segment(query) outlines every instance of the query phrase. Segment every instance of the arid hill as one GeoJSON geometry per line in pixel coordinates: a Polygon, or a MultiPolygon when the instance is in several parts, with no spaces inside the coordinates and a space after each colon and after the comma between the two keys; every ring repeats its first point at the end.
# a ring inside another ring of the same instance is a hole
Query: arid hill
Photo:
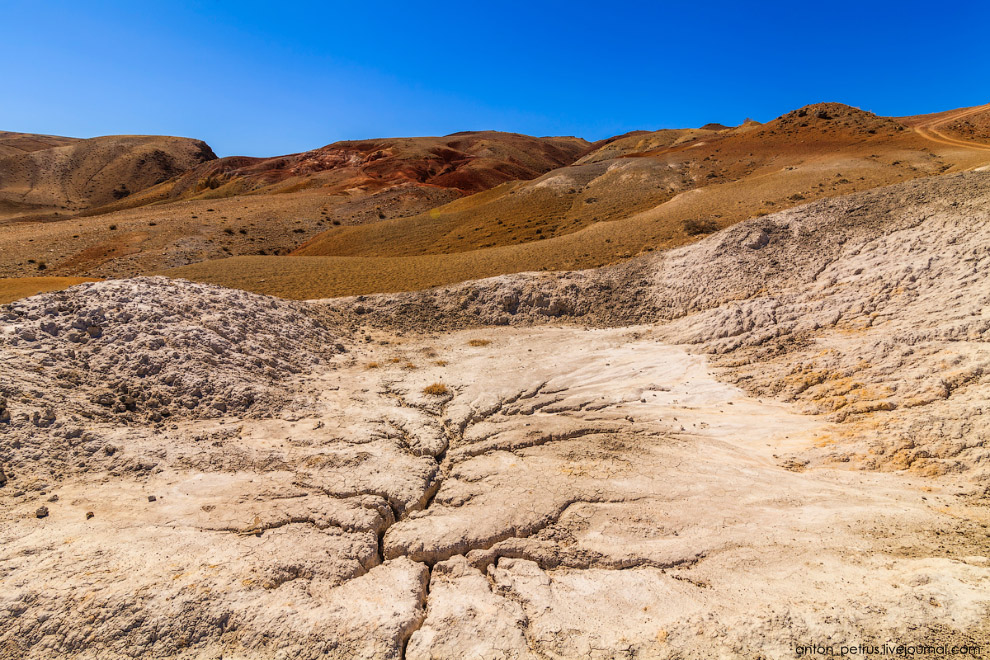
{"type": "Polygon", "coordinates": [[[316,188],[324,196],[357,192],[371,194],[406,183],[441,188],[467,194],[481,191],[511,180],[532,179],[548,171],[571,163],[591,146],[577,137],[537,138],[518,134],[483,131],[457,133],[443,137],[397,138],[338,142],[311,151],[271,158],[228,157],[196,168],[158,188],[119,204],[117,208],[160,200],[217,199],[244,194],[276,194],[316,188]]]}
{"type": "Polygon", "coordinates": [[[904,123],[913,127],[932,139],[954,146],[969,146],[978,143],[990,149],[990,105],[984,105],[919,116],[898,118],[904,123]]]}
{"type": "MultiPolygon", "coordinates": [[[[182,138],[161,136],[106,136],[57,144],[62,138],[52,138],[53,146],[14,153],[0,158],[0,220],[54,220],[108,204],[165,181],[199,164],[217,157],[203,141],[182,138]]],[[[11,141],[26,148],[49,138],[33,136],[11,141]]]]}
{"type": "Polygon", "coordinates": [[[0,238],[11,240],[0,253],[0,274],[34,275],[39,261],[58,274],[112,276],[140,274],[163,268],[243,254],[285,254],[328,227],[413,215],[515,178],[527,179],[572,162],[589,149],[591,144],[576,138],[539,138],[491,131],[461,133],[439,138],[403,138],[338,143],[305,153],[266,159],[230,157],[202,163],[156,186],[112,200],[99,208],[59,210],[59,218],[79,213],[70,224],[47,225],[43,234],[30,226],[12,228],[0,238]]]}
{"type": "Polygon", "coordinates": [[[598,267],[642,253],[686,244],[742,220],[813,201],[941,173],[969,169],[990,163],[990,153],[981,145],[944,144],[923,131],[924,118],[914,127],[907,121],[881,117],[842,104],[826,103],[800,108],[763,125],[751,121],[733,129],[714,131],[697,129],[634,134],[608,142],[570,166],[559,168],[531,181],[509,183],[416,216],[360,226],[332,227],[293,252],[300,260],[246,257],[214,263],[203,262],[173,271],[177,275],[296,298],[408,290],[512,272],[598,267]]]}
{"type": "Polygon", "coordinates": [[[17,155],[54,147],[63,146],[79,141],[79,138],[0,131],[0,158],[13,155],[17,155]]]}
{"type": "Polygon", "coordinates": [[[0,234],[0,276],[37,276],[42,261],[47,275],[109,277],[165,273],[298,299],[409,290],[513,272],[591,268],[689,243],[736,222],[827,198],[947,172],[970,170],[990,164],[990,146],[946,134],[952,122],[981,120],[986,106],[918,117],[886,118],[838,103],[820,103],[797,109],[765,124],[749,120],[740,126],[635,132],[591,144],[572,138],[537,138],[501,133],[470,133],[439,137],[338,143],[306,153],[269,159],[230,158],[205,163],[180,176],[65,223],[11,227],[0,234]]]}

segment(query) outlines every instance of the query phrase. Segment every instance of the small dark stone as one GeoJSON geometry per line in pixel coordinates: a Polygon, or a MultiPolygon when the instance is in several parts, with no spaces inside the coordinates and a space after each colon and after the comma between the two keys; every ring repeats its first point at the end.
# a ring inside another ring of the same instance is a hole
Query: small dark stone
{"type": "Polygon", "coordinates": [[[41,506],[36,510],[35,515],[39,519],[47,517],[49,514],[49,509],[45,506],[41,506]]]}
{"type": "Polygon", "coordinates": [[[53,494],[52,496],[48,498],[47,502],[57,502],[59,501],[59,497],[57,494],[53,494]]]}
{"type": "Polygon", "coordinates": [[[149,495],[148,497],[148,501],[151,502],[155,502],[157,499],[157,497],[153,495],[149,495]]]}
{"type": "Polygon", "coordinates": [[[90,511],[87,511],[85,515],[86,519],[88,520],[94,517],[95,516],[94,512],[90,511]]]}

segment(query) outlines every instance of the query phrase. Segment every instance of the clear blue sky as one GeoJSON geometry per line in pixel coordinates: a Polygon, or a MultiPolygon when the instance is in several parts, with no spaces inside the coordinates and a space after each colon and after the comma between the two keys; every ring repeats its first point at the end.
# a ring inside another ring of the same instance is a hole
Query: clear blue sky
{"type": "Polygon", "coordinates": [[[836,0],[644,2],[297,2],[79,2],[0,0],[0,81],[0,129],[77,136],[130,133],[183,135],[205,139],[221,155],[274,155],[310,149],[336,140],[386,136],[435,135],[474,129],[495,129],[539,135],[562,134],[597,139],[635,129],[696,126],[712,121],[735,125],[747,117],[765,121],[807,103],[832,99],[891,116],[921,113],[990,102],[990,1],[882,2],[836,0]]]}

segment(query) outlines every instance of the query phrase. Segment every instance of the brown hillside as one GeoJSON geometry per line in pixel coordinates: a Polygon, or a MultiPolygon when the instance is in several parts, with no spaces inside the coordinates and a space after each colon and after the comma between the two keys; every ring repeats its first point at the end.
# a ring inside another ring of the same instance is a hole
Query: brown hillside
{"type": "Polygon", "coordinates": [[[79,138],[0,131],[0,158],[32,152],[53,147],[64,146],[79,141],[79,138]]]}
{"type": "Polygon", "coordinates": [[[35,219],[50,220],[107,204],[164,181],[216,156],[203,141],[182,138],[161,136],[106,136],[71,142],[67,144],[7,156],[0,159],[0,219],[35,219]]]}
{"type": "Polygon", "coordinates": [[[98,281],[92,278],[68,277],[21,277],[17,278],[0,278],[0,305],[5,304],[23,298],[36,295],[44,292],[60,290],[86,282],[98,281]]]}
{"type": "Polygon", "coordinates": [[[975,143],[990,146],[990,104],[925,115],[900,118],[903,122],[926,134],[931,138],[950,144],[971,146],[975,143]]]}
{"type": "Polygon", "coordinates": [[[576,138],[538,138],[517,134],[485,131],[458,133],[443,137],[399,138],[340,142],[307,152],[271,158],[230,157],[205,164],[164,185],[110,207],[116,209],[162,200],[216,199],[245,194],[267,194],[319,188],[323,195],[353,193],[372,194],[399,185],[408,184],[444,188],[465,194],[482,191],[511,180],[534,178],[547,171],[571,163],[590,148],[590,143],[576,138]]]}
{"type": "Polygon", "coordinates": [[[233,157],[208,161],[177,177],[98,208],[85,210],[68,222],[46,224],[43,233],[28,223],[8,228],[0,238],[0,274],[35,275],[38,261],[47,261],[49,274],[72,275],[125,276],[235,255],[284,255],[327,228],[411,216],[463,197],[478,188],[496,185],[514,177],[530,178],[576,159],[591,146],[577,138],[539,138],[498,132],[469,132],[438,138],[407,138],[339,143],[301,154],[268,159],[233,157]]]}
{"type": "Polygon", "coordinates": [[[988,164],[990,155],[974,143],[963,149],[933,140],[904,123],[836,103],[808,105],[762,125],[752,122],[725,131],[662,132],[631,135],[599,147],[619,156],[598,160],[603,154],[592,152],[573,165],[560,168],[531,181],[511,183],[413,217],[353,227],[332,228],[302,246],[295,254],[309,259],[276,258],[203,263],[174,271],[178,275],[242,286],[289,297],[306,298],[362,292],[407,290],[448,282],[520,271],[572,269],[601,266],[647,251],[678,246],[745,219],[824,198],[988,164]],[[324,262],[311,257],[334,257],[324,262]]]}
{"type": "MultiPolygon", "coordinates": [[[[669,130],[633,135],[608,143],[569,166],[554,170],[532,181],[510,184],[433,210],[428,214],[366,226],[330,230],[301,247],[295,254],[307,256],[406,256],[460,252],[559,238],[600,223],[635,218],[641,212],[648,216],[622,226],[621,235],[588,249],[588,267],[619,258],[624,254],[686,241],[745,218],[823,197],[847,193],[948,170],[955,165],[927,150],[933,145],[894,120],[838,104],[816,104],[789,113],[765,125],[748,125],[727,131],[669,130]],[[615,251],[612,246],[634,241],[630,249],[615,251]]],[[[555,249],[549,244],[540,251],[555,249]]]]}
{"type": "MultiPolygon", "coordinates": [[[[46,225],[43,233],[30,223],[7,227],[0,235],[0,275],[33,275],[42,259],[50,275],[111,277],[163,272],[295,298],[311,298],[381,291],[399,291],[512,272],[590,268],[687,243],[740,221],[813,201],[941,173],[979,168],[990,163],[988,146],[936,133],[945,121],[976,115],[980,109],[965,109],[932,116],[889,119],[840,104],[816,104],[788,113],[764,125],[749,120],[739,127],[717,130],[691,129],[632,133],[596,143],[580,159],[526,181],[510,181],[473,195],[434,183],[448,174],[471,172],[483,161],[480,153],[446,172],[428,173],[403,151],[369,160],[368,143],[348,143],[355,161],[328,168],[330,147],[320,150],[327,160],[297,156],[266,160],[226,159],[201,165],[197,171],[226,180],[217,187],[179,189],[196,177],[179,177],[146,192],[163,195],[159,203],[46,225]]],[[[466,134],[431,140],[468,140],[476,152],[484,134],[466,134]]],[[[390,142],[423,146],[426,137],[390,142]]],[[[530,167],[519,157],[514,167],[530,167]]]]}

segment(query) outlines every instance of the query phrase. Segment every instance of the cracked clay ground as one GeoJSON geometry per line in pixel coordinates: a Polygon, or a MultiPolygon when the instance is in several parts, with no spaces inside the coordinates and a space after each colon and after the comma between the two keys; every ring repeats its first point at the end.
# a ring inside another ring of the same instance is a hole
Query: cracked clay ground
{"type": "Polygon", "coordinates": [[[292,403],[275,417],[180,421],[163,429],[104,425],[104,435],[157,467],[149,471],[91,474],[59,485],[47,519],[38,520],[29,502],[5,510],[0,580],[12,620],[0,642],[0,658],[20,657],[23,642],[33,658],[72,657],[495,658],[751,657],[793,657],[793,645],[818,640],[882,641],[900,630],[902,642],[937,618],[947,639],[978,640],[985,626],[990,590],[983,558],[964,544],[953,544],[956,498],[950,487],[898,475],[827,468],[795,471],[790,460],[828,429],[822,417],[799,414],[781,402],[757,400],[721,381],[702,356],[659,342],[649,329],[499,328],[406,338],[382,332],[299,378],[292,403]],[[434,382],[449,388],[444,396],[423,393],[434,382]]]}

